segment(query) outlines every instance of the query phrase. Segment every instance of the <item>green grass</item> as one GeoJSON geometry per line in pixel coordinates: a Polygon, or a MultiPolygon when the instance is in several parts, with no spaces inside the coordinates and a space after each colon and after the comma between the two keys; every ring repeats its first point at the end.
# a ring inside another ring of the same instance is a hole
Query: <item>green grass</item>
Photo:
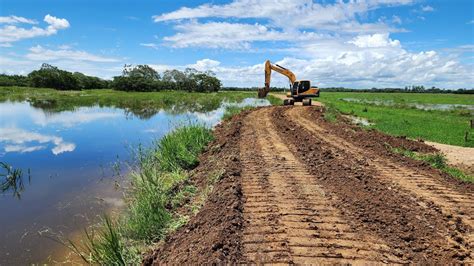
{"type": "Polygon", "coordinates": [[[105,216],[101,227],[95,231],[91,231],[85,230],[85,238],[80,245],[71,241],[70,240],[68,246],[72,251],[83,259],[86,263],[99,263],[105,265],[127,265],[139,263],[141,259],[137,250],[129,247],[126,244],[118,226],[107,216],[105,216]]]}
{"type": "Polygon", "coordinates": [[[470,182],[474,182],[474,176],[469,175],[454,167],[452,167],[447,164],[447,160],[444,155],[440,153],[428,154],[424,154],[411,151],[398,148],[392,148],[391,150],[396,153],[401,154],[405,156],[413,159],[427,162],[435,168],[439,169],[444,172],[455,178],[465,181],[470,182]]]}
{"type": "Polygon", "coordinates": [[[211,130],[199,125],[190,125],[188,126],[179,128],[173,131],[172,133],[165,136],[159,141],[156,156],[160,168],[165,171],[178,171],[181,169],[188,170],[194,168],[198,162],[198,156],[201,152],[203,147],[212,140],[212,135],[211,130]]]}
{"type": "Polygon", "coordinates": [[[438,94],[392,93],[366,93],[344,92],[322,92],[321,96],[318,100],[337,109],[340,112],[365,118],[375,125],[369,126],[389,134],[399,136],[406,136],[413,139],[421,139],[448,144],[469,147],[474,147],[474,129],[470,129],[470,119],[474,119],[473,114],[467,110],[461,109],[446,111],[434,110],[428,111],[416,109],[406,104],[410,103],[439,104],[472,104],[474,101],[474,95],[438,94]],[[353,98],[367,100],[391,100],[396,104],[393,106],[383,106],[366,103],[347,102],[342,100],[344,98],[353,98]],[[467,140],[465,140],[466,131],[468,135],[467,140]]]}
{"type": "Polygon", "coordinates": [[[252,108],[250,107],[246,107],[232,106],[228,106],[225,110],[223,117],[223,120],[228,120],[232,118],[233,116],[238,114],[244,110],[248,110],[252,108]]]}

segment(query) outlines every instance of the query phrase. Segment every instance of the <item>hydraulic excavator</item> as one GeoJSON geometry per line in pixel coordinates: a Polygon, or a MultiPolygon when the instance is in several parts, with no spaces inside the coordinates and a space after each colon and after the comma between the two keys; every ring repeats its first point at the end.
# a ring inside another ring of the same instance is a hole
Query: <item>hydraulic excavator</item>
{"type": "Polygon", "coordinates": [[[320,91],[316,86],[311,86],[311,81],[307,80],[296,80],[295,74],[291,71],[277,64],[272,64],[268,59],[265,63],[265,87],[258,90],[258,97],[263,99],[267,95],[270,90],[271,72],[273,70],[289,78],[290,86],[290,90],[287,94],[288,99],[285,99],[283,103],[285,105],[294,105],[295,102],[302,102],[304,106],[310,106],[312,101],[311,98],[314,97],[319,97],[320,91]]]}

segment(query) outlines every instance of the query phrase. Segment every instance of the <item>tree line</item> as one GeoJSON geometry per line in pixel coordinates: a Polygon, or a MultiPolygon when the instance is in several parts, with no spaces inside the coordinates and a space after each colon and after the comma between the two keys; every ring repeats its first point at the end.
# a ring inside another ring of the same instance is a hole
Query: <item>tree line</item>
{"type": "Polygon", "coordinates": [[[185,71],[173,70],[166,70],[161,74],[148,65],[125,65],[121,75],[113,77],[113,80],[107,80],[77,72],[72,73],[68,71],[62,70],[57,67],[44,63],[39,70],[35,70],[25,76],[21,75],[14,75],[0,74],[0,86],[15,86],[26,87],[51,88],[59,90],[76,90],[99,89],[109,88],[124,91],[140,91],[144,92],[166,90],[180,90],[202,92],[215,92],[219,90],[222,85],[220,80],[210,71],[202,72],[188,67],[185,71]]]}

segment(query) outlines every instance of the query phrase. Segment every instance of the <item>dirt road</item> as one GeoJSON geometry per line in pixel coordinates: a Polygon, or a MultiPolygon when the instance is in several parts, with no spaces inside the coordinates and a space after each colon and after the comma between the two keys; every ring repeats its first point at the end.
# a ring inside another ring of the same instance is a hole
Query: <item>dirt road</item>
{"type": "MultiPolygon", "coordinates": [[[[228,177],[221,179],[201,211],[151,256],[147,257],[146,263],[186,263],[233,262],[310,264],[427,263],[474,263],[472,250],[474,245],[474,185],[455,180],[428,165],[391,152],[390,146],[419,151],[432,151],[433,148],[422,143],[391,137],[375,131],[366,131],[346,123],[329,123],[323,120],[321,107],[266,107],[242,114],[217,130],[217,142],[212,144],[221,148],[203,156],[204,162],[216,157],[224,167],[231,170],[228,177]],[[233,189],[231,194],[219,186],[233,189]]],[[[212,166],[204,163],[199,173],[212,166]]]]}

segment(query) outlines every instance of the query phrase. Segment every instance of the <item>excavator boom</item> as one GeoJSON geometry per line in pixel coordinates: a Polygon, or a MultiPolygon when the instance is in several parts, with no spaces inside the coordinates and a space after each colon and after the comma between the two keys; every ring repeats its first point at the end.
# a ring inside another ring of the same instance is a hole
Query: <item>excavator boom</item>
{"type": "Polygon", "coordinates": [[[263,89],[259,89],[258,94],[259,98],[263,98],[267,95],[270,90],[271,74],[272,70],[277,72],[287,77],[288,77],[289,81],[292,86],[295,81],[296,81],[296,77],[294,73],[287,69],[277,64],[272,64],[268,59],[265,63],[265,86],[263,89]]]}

